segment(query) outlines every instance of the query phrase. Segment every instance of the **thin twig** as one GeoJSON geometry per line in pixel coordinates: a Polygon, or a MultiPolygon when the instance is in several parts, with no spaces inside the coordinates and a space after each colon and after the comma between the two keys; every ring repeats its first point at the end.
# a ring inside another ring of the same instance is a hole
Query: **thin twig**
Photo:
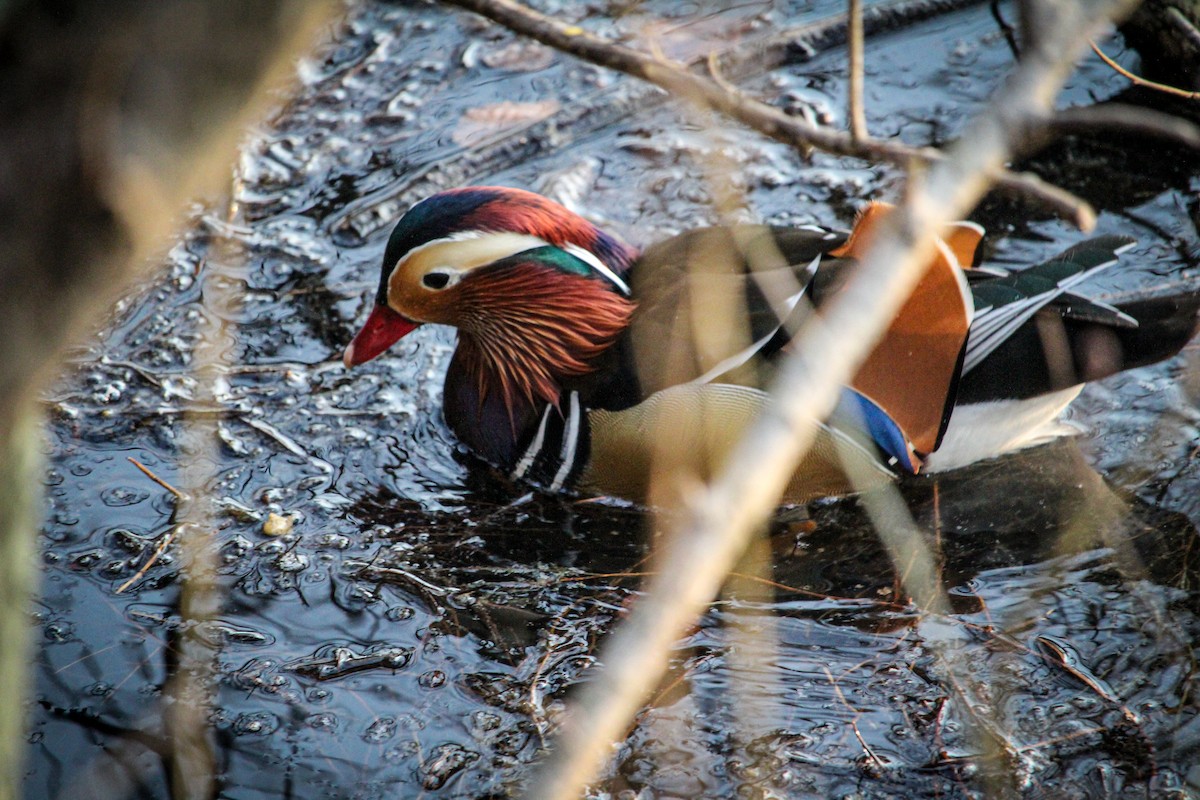
{"type": "Polygon", "coordinates": [[[1188,44],[1193,53],[1200,49],[1200,32],[1190,19],[1177,7],[1173,5],[1166,7],[1165,16],[1173,25],[1175,34],[1188,44]]]}
{"type": "Polygon", "coordinates": [[[1039,635],[1034,639],[1039,648],[1034,652],[1041,657],[1043,661],[1064,671],[1085,686],[1100,698],[1116,707],[1130,724],[1139,726],[1143,724],[1142,717],[1128,707],[1115,691],[1089,669],[1081,663],[1077,653],[1072,650],[1062,641],[1046,635],[1039,635]]]}
{"type": "MultiPolygon", "coordinates": [[[[139,568],[137,572],[119,587],[115,590],[115,594],[122,594],[133,584],[142,578],[157,561],[170,545],[182,526],[176,524],[170,531],[160,539],[159,543],[149,559],[139,568]]],[[[182,495],[164,483],[165,487],[182,497],[182,495]]],[[[151,475],[151,479],[158,480],[151,475]]]]}
{"type": "Polygon", "coordinates": [[[1128,71],[1110,57],[1093,41],[1089,41],[1091,48],[1101,60],[1112,69],[1129,80],[1136,85],[1175,96],[1191,99],[1200,98],[1200,92],[1183,90],[1176,87],[1151,81],[1128,71]]]}
{"type": "Polygon", "coordinates": [[[848,98],[850,131],[853,143],[861,146],[868,138],[868,134],[863,97],[864,89],[864,36],[862,10],[862,0],[849,0],[848,21],[848,45],[849,77],[848,98]]]}
{"type": "Polygon", "coordinates": [[[990,4],[990,10],[993,17],[1002,32],[1012,54],[1014,59],[1019,60],[1020,56],[1020,50],[1015,37],[1015,30],[1012,25],[1007,22],[1000,8],[999,0],[991,0],[990,4]]]}
{"type": "Polygon", "coordinates": [[[274,441],[289,452],[310,462],[326,475],[327,480],[333,474],[334,468],[329,462],[308,452],[292,439],[284,434],[274,426],[257,417],[243,416],[242,420],[245,424],[263,434],[274,441]]]}
{"type": "MultiPolygon", "coordinates": [[[[695,74],[678,65],[592,35],[577,26],[565,24],[508,0],[445,0],[451,4],[478,13],[516,32],[589,62],[637,77],[659,86],[676,95],[712,108],[773,139],[802,149],[816,148],[832,154],[888,163],[907,169],[915,162],[933,164],[944,160],[943,152],[929,147],[912,147],[898,141],[872,139],[856,143],[850,134],[813,123],[801,117],[794,117],[736,91],[729,91],[714,81],[695,74]]],[[[1031,175],[1011,172],[1000,162],[988,167],[988,177],[998,188],[1036,200],[1084,230],[1090,230],[1095,224],[1095,212],[1088,203],[1031,175]]]]}
{"type": "Polygon", "coordinates": [[[822,666],[823,671],[841,703],[852,713],[850,724],[853,732],[864,752],[879,768],[886,766],[866,741],[857,725],[857,721],[861,713],[849,703],[833,675],[827,666],[822,666]]]}
{"type": "MultiPolygon", "coordinates": [[[[652,86],[606,84],[564,106],[557,113],[536,123],[514,127],[506,134],[404,171],[404,175],[348,203],[325,219],[325,225],[338,240],[362,242],[392,224],[403,209],[446,186],[471,184],[511,164],[515,150],[528,154],[531,147],[543,155],[602,130],[611,129],[632,114],[643,113],[667,101],[667,97],[652,86]]],[[[809,59],[845,42],[846,21],[837,16],[773,29],[768,33],[748,39],[729,38],[724,42],[714,42],[724,77],[736,82],[760,75],[782,64],[809,59]]],[[[882,0],[870,4],[863,13],[866,33],[895,30],[938,15],[969,8],[982,0],[882,0]]]]}
{"type": "Polygon", "coordinates": [[[719,65],[719,54],[714,50],[708,53],[706,61],[710,77],[719,85],[727,91],[736,91],[736,87],[727,80],[721,73],[719,65]]]}
{"type": "Polygon", "coordinates": [[[188,500],[187,496],[182,492],[158,476],[140,462],[132,457],[127,457],[127,460],[153,481],[168,491],[180,500],[188,500]]]}
{"type": "MultiPolygon", "coordinates": [[[[147,561],[138,569],[136,573],[116,589],[116,594],[122,594],[133,584],[142,578],[164,553],[174,539],[181,526],[175,524],[160,540],[155,550],[147,561]]],[[[151,480],[172,494],[178,501],[185,501],[189,499],[187,495],[160,477],[139,461],[131,456],[126,459],[151,480]]]]}

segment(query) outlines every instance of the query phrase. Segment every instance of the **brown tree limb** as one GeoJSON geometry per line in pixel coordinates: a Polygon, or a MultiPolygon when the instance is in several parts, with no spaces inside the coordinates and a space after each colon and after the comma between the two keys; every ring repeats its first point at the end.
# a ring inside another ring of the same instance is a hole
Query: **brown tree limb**
{"type": "MultiPolygon", "coordinates": [[[[590,34],[578,26],[565,24],[508,0],[445,0],[450,4],[478,13],[518,33],[592,63],[637,77],[660,86],[673,94],[710,107],[773,139],[802,149],[815,148],[832,154],[891,164],[907,169],[915,163],[933,164],[943,159],[943,153],[932,148],[915,148],[896,141],[874,139],[856,142],[851,134],[814,124],[802,118],[789,116],[780,110],[691,72],[680,66],[590,34]]],[[[1035,200],[1086,231],[1095,225],[1095,213],[1089,204],[1066,191],[1025,173],[1013,173],[998,163],[990,177],[998,188],[1035,200]]]]}
{"type": "MultiPolygon", "coordinates": [[[[772,404],[750,429],[714,482],[668,523],[660,563],[670,566],[651,579],[639,604],[604,644],[596,677],[581,689],[568,713],[554,749],[529,788],[531,798],[575,798],[595,775],[623,730],[660,679],[674,642],[717,592],[758,525],[770,513],[795,465],[813,440],[813,421],[827,417],[845,386],[921,275],[938,229],[968,212],[994,182],[1003,181],[1002,166],[1051,117],[1053,101],[1089,37],[1132,4],[1129,0],[1109,0],[1082,7],[1072,2],[1046,3],[1032,12],[1026,28],[1037,35],[1029,38],[1021,64],[988,106],[941,159],[932,163],[924,180],[914,179],[905,203],[890,217],[862,263],[859,273],[828,306],[825,313],[798,334],[794,353],[783,363],[772,393],[772,404]]],[[[788,127],[756,105],[668,65],[656,64],[625,48],[615,48],[611,62],[744,120],[764,123],[776,137],[809,134],[808,143],[846,148],[846,137],[789,120],[788,127]]],[[[462,7],[488,10],[492,18],[555,47],[596,55],[609,45],[499,0],[452,0],[462,7]]]]}

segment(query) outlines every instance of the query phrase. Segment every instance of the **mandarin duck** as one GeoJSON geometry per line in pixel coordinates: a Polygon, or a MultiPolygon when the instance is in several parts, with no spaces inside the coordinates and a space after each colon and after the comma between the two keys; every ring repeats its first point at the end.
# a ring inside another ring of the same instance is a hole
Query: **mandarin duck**
{"type": "MultiPolygon", "coordinates": [[[[457,327],[459,339],[445,378],[443,413],[454,434],[478,457],[512,477],[546,490],[586,492],[646,501],[657,475],[710,475],[767,401],[763,388],[798,330],[845,282],[890,206],[874,203],[860,213],[852,231],[746,225],[689,231],[640,252],[548,198],[516,188],[470,187],[438,193],[414,205],[397,223],[387,243],[375,307],[343,355],[347,368],[370,361],[422,323],[457,327]]],[[[870,488],[902,474],[951,470],[1069,432],[1056,420],[1086,382],[1177,353],[1194,332],[1198,301],[1194,296],[1113,306],[1074,293],[1076,284],[1112,264],[1134,241],[1107,235],[1078,244],[1046,262],[1015,273],[973,266],[983,229],[967,221],[947,227],[922,278],[827,420],[819,421],[817,442],[797,469],[782,500],[793,503],[870,488]]]]}

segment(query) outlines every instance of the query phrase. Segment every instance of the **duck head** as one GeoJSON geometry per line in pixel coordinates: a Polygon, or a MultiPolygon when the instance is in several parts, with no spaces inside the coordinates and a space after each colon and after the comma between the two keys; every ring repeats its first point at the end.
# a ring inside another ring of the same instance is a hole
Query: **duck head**
{"type": "Polygon", "coordinates": [[[476,187],[439,193],[413,206],[395,226],[386,248],[376,302],[364,326],[343,353],[348,368],[374,358],[422,323],[447,324],[459,329],[460,340],[455,359],[473,380],[481,398],[496,391],[503,399],[511,419],[518,403],[558,402],[562,380],[592,371],[591,360],[612,345],[627,325],[633,306],[624,276],[638,252],[563,207],[536,194],[510,188],[476,187]]]}
{"type": "Polygon", "coordinates": [[[549,245],[561,249],[588,266],[625,297],[630,293],[623,276],[637,256],[637,251],[559,204],[531,192],[505,187],[470,187],[442,192],[416,203],[394,227],[386,248],[375,305],[362,329],[344,351],[343,360],[348,368],[371,360],[422,323],[440,323],[463,327],[465,309],[456,301],[464,293],[459,284],[472,273],[509,256],[549,245]]]}

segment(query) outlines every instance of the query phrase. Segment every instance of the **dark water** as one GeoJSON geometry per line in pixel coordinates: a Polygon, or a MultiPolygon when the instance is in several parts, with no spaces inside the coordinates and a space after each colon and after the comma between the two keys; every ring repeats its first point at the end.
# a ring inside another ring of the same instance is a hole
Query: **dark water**
{"type": "MultiPolygon", "coordinates": [[[[620,506],[530,496],[478,469],[459,452],[438,411],[442,373],[453,346],[450,332],[425,327],[370,365],[348,374],[339,359],[373,290],[388,223],[414,200],[445,185],[492,182],[548,191],[638,243],[715,219],[703,166],[718,151],[734,162],[751,218],[846,225],[857,202],[898,192],[898,174],[817,154],[811,162],[717,120],[683,113],[617,76],[531,49],[468,16],[421,4],[358,4],[319,55],[301,65],[299,94],[247,142],[233,187],[234,217],[218,206],[195,216],[153,281],[125,300],[47,398],[49,462],[37,682],[26,791],[29,797],[167,797],[163,704],[175,641],[191,625],[178,610],[189,554],[174,546],[124,594],[116,594],[173,526],[174,499],[126,460],[133,456],[169,482],[181,483],[185,411],[217,425],[209,479],[189,491],[216,504],[217,529],[184,531],[216,548],[224,607],[201,631],[217,658],[211,726],[225,798],[475,797],[512,791],[553,729],[569,687],[584,675],[600,638],[624,612],[645,566],[645,518],[620,506]],[[453,136],[466,109],[499,100],[559,102],[552,121],[463,150],[453,136]],[[202,320],[235,324],[214,401],[202,401],[192,370],[202,320]],[[289,535],[263,534],[270,512],[294,519],[289,535]]],[[[601,790],[613,796],[816,797],[1180,797],[1200,791],[1200,709],[1195,694],[1199,498],[1197,349],[1172,361],[1091,386],[1071,412],[1080,437],[902,489],[939,559],[952,613],[922,617],[896,595],[893,568],[855,501],[816,503],[810,525],[780,519],[766,542],[778,587],[738,581],[678,646],[670,678],[620,750],[601,790]]],[[[1163,147],[1105,137],[1046,152],[1035,165],[1101,209],[1099,231],[1136,235],[1140,246],[1093,289],[1115,296],[1195,281],[1197,162],[1163,147]]],[[[1012,62],[991,14],[981,7],[874,38],[867,49],[870,130],[916,143],[950,140],[1012,62]]],[[[841,3],[748,3],[718,12],[719,3],[613,6],[597,28],[610,35],[635,33],[650,15],[675,21],[660,40],[681,52],[732,36],[746,46],[789,26],[835,14],[841,3]]],[[[1057,252],[1083,236],[1062,223],[1004,199],[981,207],[991,261],[1018,265],[1057,252]]],[[[836,50],[747,80],[746,89],[841,119],[844,58],[836,50]]],[[[1092,58],[1071,81],[1063,102],[1083,103],[1118,95],[1125,83],[1092,58]]]]}

